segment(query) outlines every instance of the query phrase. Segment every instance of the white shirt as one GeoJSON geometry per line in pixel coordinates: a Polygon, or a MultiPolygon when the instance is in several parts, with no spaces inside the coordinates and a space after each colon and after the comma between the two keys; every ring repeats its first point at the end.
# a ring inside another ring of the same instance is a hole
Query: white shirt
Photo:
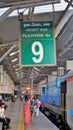
{"type": "Polygon", "coordinates": [[[4,108],[0,108],[0,117],[5,117],[4,112],[4,108]]]}

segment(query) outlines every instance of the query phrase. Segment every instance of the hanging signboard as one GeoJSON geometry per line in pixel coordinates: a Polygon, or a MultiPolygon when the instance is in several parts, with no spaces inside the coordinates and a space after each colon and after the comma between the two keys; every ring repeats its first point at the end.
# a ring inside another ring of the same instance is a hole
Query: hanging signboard
{"type": "Polygon", "coordinates": [[[55,47],[54,36],[53,23],[51,22],[21,22],[20,25],[20,61],[21,65],[28,66],[47,66],[56,65],[56,51],[55,47]]]}

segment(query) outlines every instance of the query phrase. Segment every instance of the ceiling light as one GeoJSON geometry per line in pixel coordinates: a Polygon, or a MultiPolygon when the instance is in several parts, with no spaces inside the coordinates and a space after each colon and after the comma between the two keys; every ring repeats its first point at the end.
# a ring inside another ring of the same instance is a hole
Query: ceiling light
{"type": "Polygon", "coordinates": [[[20,52],[20,50],[10,53],[10,56],[15,55],[15,54],[20,52]]]}
{"type": "Polygon", "coordinates": [[[14,62],[18,60],[17,58],[16,58],[11,61],[14,62]]]}
{"type": "Polygon", "coordinates": [[[21,69],[19,68],[17,69],[14,70],[17,71],[21,69]]]}
{"type": "Polygon", "coordinates": [[[39,72],[35,71],[32,73],[39,74],[37,73],[39,72]]]}
{"type": "Polygon", "coordinates": [[[9,54],[11,55],[10,56],[14,55],[16,53],[14,52],[9,54]]]}
{"type": "Polygon", "coordinates": [[[14,68],[20,65],[18,64],[17,64],[13,66],[14,68]]]}
{"type": "Polygon", "coordinates": [[[17,74],[18,74],[18,71],[14,72],[17,74]]]}
{"type": "Polygon", "coordinates": [[[39,69],[35,67],[32,67],[37,71],[39,71],[39,69]]]}

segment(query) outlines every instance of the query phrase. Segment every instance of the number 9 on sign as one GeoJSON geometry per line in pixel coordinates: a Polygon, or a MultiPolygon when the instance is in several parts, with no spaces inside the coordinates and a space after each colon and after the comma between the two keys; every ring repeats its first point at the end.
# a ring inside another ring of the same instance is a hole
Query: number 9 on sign
{"type": "Polygon", "coordinates": [[[32,57],[33,62],[38,63],[40,63],[42,61],[43,57],[43,47],[41,43],[37,41],[33,43],[31,48],[32,50],[32,52],[35,56],[32,57]],[[38,46],[38,51],[36,51],[36,49],[38,46]]]}

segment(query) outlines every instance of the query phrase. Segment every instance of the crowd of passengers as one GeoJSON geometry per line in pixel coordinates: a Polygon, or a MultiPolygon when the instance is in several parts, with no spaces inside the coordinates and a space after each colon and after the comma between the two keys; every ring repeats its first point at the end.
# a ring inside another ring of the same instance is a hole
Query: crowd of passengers
{"type": "Polygon", "coordinates": [[[11,95],[10,97],[6,99],[1,95],[0,96],[0,122],[2,122],[2,130],[11,129],[13,127],[10,125],[11,119],[5,115],[5,111],[7,108],[8,107],[5,103],[5,101],[11,100],[11,101],[15,102],[14,96],[11,95]]]}

